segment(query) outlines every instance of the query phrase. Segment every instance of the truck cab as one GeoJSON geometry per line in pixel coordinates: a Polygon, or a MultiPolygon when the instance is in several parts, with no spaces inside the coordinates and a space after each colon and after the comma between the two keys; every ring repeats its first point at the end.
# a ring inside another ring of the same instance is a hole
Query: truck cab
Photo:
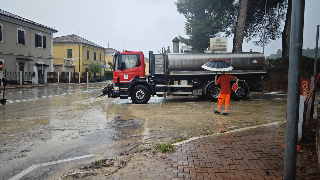
{"type": "Polygon", "coordinates": [[[141,79],[145,79],[145,71],[144,56],[142,52],[140,51],[127,51],[123,52],[119,52],[115,53],[115,56],[114,56],[116,64],[115,65],[115,70],[113,74],[113,81],[115,84],[120,83],[129,83],[137,76],[141,79]]]}
{"type": "Polygon", "coordinates": [[[114,56],[115,66],[113,77],[113,84],[109,84],[103,91],[103,95],[107,95],[112,98],[116,97],[120,97],[120,99],[127,99],[130,97],[133,102],[139,104],[147,103],[149,100],[151,95],[153,95],[153,89],[151,85],[147,82],[145,72],[144,54],[140,51],[127,51],[123,52],[116,52],[114,56]]]}

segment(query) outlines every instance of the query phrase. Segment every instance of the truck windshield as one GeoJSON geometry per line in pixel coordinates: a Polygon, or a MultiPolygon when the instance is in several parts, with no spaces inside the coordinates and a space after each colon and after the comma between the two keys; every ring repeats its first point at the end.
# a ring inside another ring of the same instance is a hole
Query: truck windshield
{"type": "Polygon", "coordinates": [[[141,66],[140,65],[140,56],[135,54],[130,54],[126,55],[121,55],[121,61],[125,62],[125,69],[137,67],[141,66]]]}

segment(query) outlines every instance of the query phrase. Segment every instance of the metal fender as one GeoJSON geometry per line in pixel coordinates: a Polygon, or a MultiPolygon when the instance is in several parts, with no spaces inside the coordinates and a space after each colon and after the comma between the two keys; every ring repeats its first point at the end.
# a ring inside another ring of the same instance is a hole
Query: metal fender
{"type": "Polygon", "coordinates": [[[242,83],[246,85],[246,89],[248,95],[250,91],[249,92],[249,87],[247,83],[243,80],[239,80],[238,82],[239,83],[237,84],[242,83]]]}
{"type": "Polygon", "coordinates": [[[203,93],[204,94],[206,94],[208,92],[206,91],[208,87],[212,84],[216,85],[215,84],[215,81],[212,81],[204,85],[203,89],[202,87],[203,93]]]}
{"type": "Polygon", "coordinates": [[[137,85],[143,85],[149,88],[151,96],[152,95],[154,95],[155,94],[154,87],[145,80],[143,79],[133,79],[128,88],[128,95],[130,96],[132,88],[137,85]]]}

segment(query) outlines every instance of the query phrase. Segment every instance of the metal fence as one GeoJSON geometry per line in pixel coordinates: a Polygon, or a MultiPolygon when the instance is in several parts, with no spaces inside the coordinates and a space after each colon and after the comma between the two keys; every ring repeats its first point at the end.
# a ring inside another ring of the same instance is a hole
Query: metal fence
{"type": "MultiPolygon", "coordinates": [[[[59,82],[60,83],[79,83],[79,73],[75,72],[48,72],[47,75],[47,82],[50,83],[55,83],[59,82]]],[[[81,83],[87,83],[87,78],[86,73],[81,73],[80,80],[81,83]]]]}
{"type": "MultiPolygon", "coordinates": [[[[47,83],[79,83],[79,73],[77,72],[48,72],[47,75],[47,83]]],[[[90,75],[90,73],[82,72],[80,78],[80,83],[87,83],[87,79],[90,83],[95,82],[99,82],[107,80],[112,80],[113,76],[112,72],[106,72],[105,76],[94,76],[90,75]]],[[[5,75],[7,83],[10,84],[15,85],[20,84],[20,72],[6,72],[6,75],[5,75]]],[[[22,75],[22,84],[32,84],[32,80],[35,76],[35,72],[23,72],[22,75]]]]}
{"type": "MultiPolygon", "coordinates": [[[[19,84],[20,84],[20,72],[6,72],[5,76],[6,78],[7,83],[10,84],[14,84],[12,85],[19,84]]],[[[21,79],[22,77],[22,84],[32,84],[32,78],[35,77],[35,72],[21,72],[22,74],[21,79]]]]}

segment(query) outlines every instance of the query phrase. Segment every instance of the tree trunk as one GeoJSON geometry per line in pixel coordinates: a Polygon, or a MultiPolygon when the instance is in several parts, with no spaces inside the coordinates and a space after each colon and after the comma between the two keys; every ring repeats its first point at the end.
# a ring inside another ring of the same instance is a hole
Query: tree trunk
{"type": "Polygon", "coordinates": [[[233,51],[231,52],[242,52],[242,46],[244,35],[244,31],[246,19],[247,9],[248,4],[248,0],[240,0],[238,10],[238,14],[236,27],[234,36],[233,45],[233,51]]]}
{"type": "Polygon", "coordinates": [[[287,57],[289,56],[290,42],[290,37],[291,21],[292,4],[292,0],[288,0],[288,7],[287,11],[285,24],[284,29],[282,33],[282,59],[283,57],[287,57]]]}

